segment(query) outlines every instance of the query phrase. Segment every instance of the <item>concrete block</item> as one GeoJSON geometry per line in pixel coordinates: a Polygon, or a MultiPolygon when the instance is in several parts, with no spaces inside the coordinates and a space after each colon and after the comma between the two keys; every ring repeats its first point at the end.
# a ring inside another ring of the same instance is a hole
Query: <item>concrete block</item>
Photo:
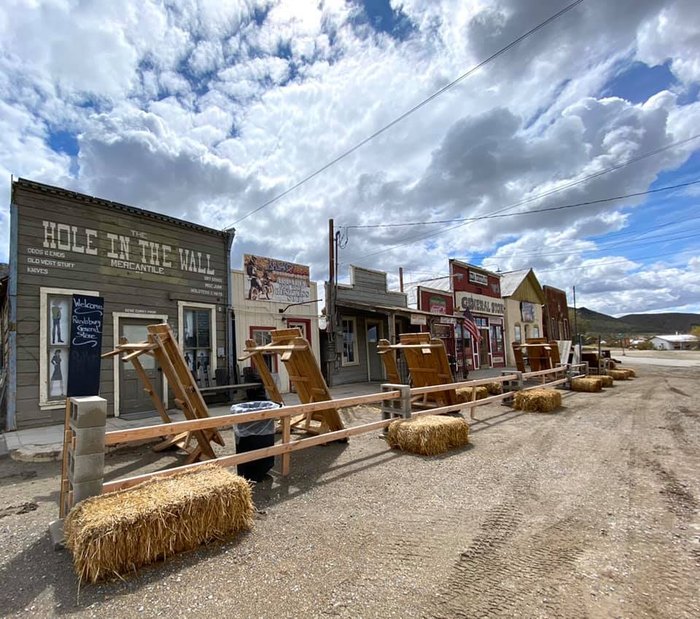
{"type": "Polygon", "coordinates": [[[98,496],[102,494],[103,479],[99,479],[72,484],[72,505],[74,506],[81,501],[94,496],[98,496]]]}
{"type": "Polygon", "coordinates": [[[73,485],[79,483],[103,478],[104,472],[104,452],[98,454],[76,455],[69,451],[69,464],[68,475],[69,479],[73,485]]]}
{"type": "Polygon", "coordinates": [[[411,418],[411,408],[410,387],[407,385],[393,384],[381,384],[382,392],[399,391],[401,394],[398,399],[394,399],[382,401],[381,405],[382,419],[389,419],[394,417],[411,418]]]}
{"type": "Polygon", "coordinates": [[[103,398],[96,396],[88,396],[84,397],[71,397],[71,406],[70,425],[74,429],[102,426],[106,425],[107,407],[107,401],[103,398]]]}
{"type": "Polygon", "coordinates": [[[49,525],[49,533],[52,544],[55,551],[59,551],[65,547],[64,523],[64,519],[53,520],[49,525]]]}
{"type": "Polygon", "coordinates": [[[74,429],[75,441],[75,446],[72,453],[77,456],[104,453],[105,449],[105,432],[106,428],[104,425],[94,427],[74,429]]]}

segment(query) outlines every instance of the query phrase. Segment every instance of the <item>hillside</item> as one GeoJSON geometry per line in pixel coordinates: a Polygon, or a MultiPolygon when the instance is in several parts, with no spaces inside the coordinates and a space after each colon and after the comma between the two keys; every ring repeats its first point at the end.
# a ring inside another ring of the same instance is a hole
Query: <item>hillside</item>
{"type": "MultiPolygon", "coordinates": [[[[654,335],[680,333],[689,333],[693,325],[700,325],[700,314],[682,313],[630,314],[617,318],[588,309],[584,307],[577,310],[578,332],[606,336],[622,334],[628,337],[636,335],[654,335]]],[[[571,327],[574,328],[573,308],[569,308],[571,327]]]]}

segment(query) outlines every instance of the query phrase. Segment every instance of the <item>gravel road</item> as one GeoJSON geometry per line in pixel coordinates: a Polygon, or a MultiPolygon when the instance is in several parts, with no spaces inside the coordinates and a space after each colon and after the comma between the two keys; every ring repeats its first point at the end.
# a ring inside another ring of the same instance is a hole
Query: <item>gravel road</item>
{"type": "MultiPolygon", "coordinates": [[[[143,570],[125,580],[79,588],[67,553],[53,551],[47,533],[47,524],[57,516],[58,464],[21,464],[6,458],[0,461],[0,612],[3,616],[156,617],[425,617],[582,617],[699,617],[700,521],[698,517],[700,409],[698,369],[643,366],[637,369],[639,377],[598,394],[564,393],[564,406],[554,414],[525,414],[494,404],[479,408],[470,447],[441,457],[426,458],[389,451],[379,432],[293,455],[291,476],[261,483],[253,489],[258,513],[254,529],[231,542],[212,545],[143,570]]],[[[179,460],[175,454],[157,457],[144,447],[107,456],[110,479],[170,466],[179,460]]],[[[353,423],[376,418],[376,412],[362,407],[349,412],[353,423]]]]}

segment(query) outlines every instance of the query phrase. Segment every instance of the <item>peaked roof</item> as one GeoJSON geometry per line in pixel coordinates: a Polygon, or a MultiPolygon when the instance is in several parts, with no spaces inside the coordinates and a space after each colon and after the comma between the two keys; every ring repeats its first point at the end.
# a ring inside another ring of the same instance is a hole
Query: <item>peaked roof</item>
{"type": "Polygon", "coordinates": [[[536,294],[544,301],[544,292],[532,268],[522,270],[503,272],[501,274],[500,285],[502,298],[511,297],[515,294],[525,281],[528,279],[536,294]]]}

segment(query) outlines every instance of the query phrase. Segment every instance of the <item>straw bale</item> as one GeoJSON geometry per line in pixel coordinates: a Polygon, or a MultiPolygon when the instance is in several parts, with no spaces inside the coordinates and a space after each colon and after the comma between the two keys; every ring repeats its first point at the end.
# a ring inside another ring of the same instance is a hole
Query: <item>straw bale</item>
{"type": "Polygon", "coordinates": [[[614,381],[621,380],[628,380],[629,376],[626,370],[608,370],[608,376],[612,377],[614,381]]]}
{"type": "Polygon", "coordinates": [[[602,380],[600,376],[594,377],[583,377],[573,378],[571,381],[571,390],[579,392],[600,392],[602,389],[602,380]]]}
{"type": "Polygon", "coordinates": [[[467,445],[468,441],[469,426],[463,418],[459,417],[432,415],[425,415],[405,420],[398,420],[391,423],[388,428],[387,441],[392,448],[396,448],[413,453],[431,456],[447,452],[451,449],[467,445]]]}
{"type": "Polygon", "coordinates": [[[480,385],[475,387],[469,387],[459,388],[456,390],[458,402],[468,402],[474,400],[479,400],[488,397],[489,393],[486,385],[480,385]],[[476,390],[475,397],[473,397],[472,392],[476,390]]]}
{"type": "Polygon", "coordinates": [[[636,373],[635,370],[628,368],[621,369],[621,371],[626,372],[628,376],[628,378],[632,378],[636,377],[636,373]]]}
{"type": "Polygon", "coordinates": [[[597,377],[601,382],[603,388],[612,387],[613,385],[613,379],[611,376],[607,375],[601,375],[597,377]]]}
{"type": "Polygon", "coordinates": [[[503,383],[499,381],[494,381],[485,385],[489,395],[499,395],[503,393],[503,383]]]}
{"type": "Polygon", "coordinates": [[[513,405],[515,409],[530,412],[550,412],[561,406],[562,398],[560,392],[554,389],[548,388],[533,388],[535,389],[524,390],[516,392],[514,398],[513,405]]]}
{"type": "Polygon", "coordinates": [[[206,542],[228,538],[238,532],[252,527],[254,510],[251,489],[246,480],[219,466],[210,465],[164,478],[155,478],[132,488],[118,491],[87,499],[73,508],[65,520],[66,545],[73,555],[75,569],[81,581],[94,582],[135,571],[139,567],[165,558],[176,553],[193,549],[206,542]]]}

